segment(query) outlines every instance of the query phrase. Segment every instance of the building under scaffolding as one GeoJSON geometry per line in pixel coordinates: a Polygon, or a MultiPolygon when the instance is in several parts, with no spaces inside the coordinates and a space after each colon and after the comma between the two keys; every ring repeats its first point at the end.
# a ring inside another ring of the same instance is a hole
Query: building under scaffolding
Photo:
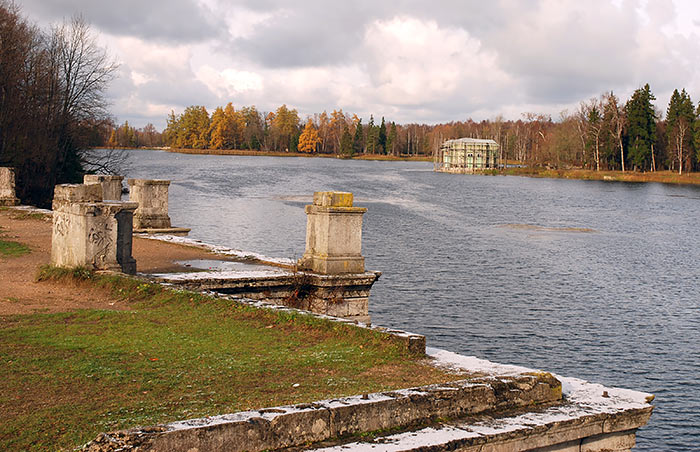
{"type": "Polygon", "coordinates": [[[469,173],[497,168],[499,145],[494,140],[486,139],[461,138],[444,141],[434,158],[434,167],[435,171],[455,173],[469,173]]]}

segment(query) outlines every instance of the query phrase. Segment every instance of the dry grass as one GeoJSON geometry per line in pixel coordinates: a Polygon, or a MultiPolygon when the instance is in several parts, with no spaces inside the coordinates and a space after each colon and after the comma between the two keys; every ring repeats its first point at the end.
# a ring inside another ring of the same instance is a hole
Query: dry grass
{"type": "Polygon", "coordinates": [[[524,168],[509,168],[503,174],[510,175],[549,178],[578,179],[581,180],[597,180],[631,182],[649,182],[677,184],[700,185],[700,172],[688,173],[680,175],[676,172],[669,171],[641,172],[628,171],[624,172],[618,171],[599,171],[579,169],[551,169],[543,168],[528,167],[524,168]]]}

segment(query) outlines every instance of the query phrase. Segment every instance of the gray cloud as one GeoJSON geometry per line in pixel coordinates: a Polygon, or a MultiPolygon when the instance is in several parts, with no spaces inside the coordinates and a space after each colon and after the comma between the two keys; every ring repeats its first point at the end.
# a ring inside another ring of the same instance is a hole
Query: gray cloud
{"type": "Polygon", "coordinates": [[[208,40],[222,35],[223,24],[217,16],[194,0],[125,0],[117,1],[53,0],[23,0],[23,9],[34,17],[53,23],[57,23],[74,15],[80,14],[94,26],[103,32],[119,36],[135,36],[143,39],[179,43],[208,40]]]}
{"type": "MultiPolygon", "coordinates": [[[[622,97],[649,81],[662,109],[672,89],[686,87],[692,95],[700,96],[700,45],[696,35],[698,21],[688,21],[690,29],[684,36],[668,33],[681,12],[668,0],[644,3],[636,0],[593,0],[586,2],[547,0],[438,0],[431,2],[416,0],[331,2],[319,0],[177,0],[107,2],[80,0],[23,0],[23,9],[31,18],[54,22],[81,12],[108,41],[114,37],[134,37],[109,46],[120,49],[121,77],[110,90],[118,116],[142,119],[148,106],[180,108],[195,104],[214,106],[231,101],[238,106],[256,104],[262,110],[273,110],[283,103],[298,109],[302,115],[338,108],[357,113],[367,121],[370,113],[403,122],[431,122],[461,119],[485,112],[542,110],[555,116],[562,109],[612,89],[622,97]],[[406,31],[383,28],[411,23],[418,36],[399,36],[406,31]],[[259,88],[246,87],[242,73],[261,80],[259,88]]],[[[162,126],[164,118],[153,117],[152,122],[162,126]]]]}

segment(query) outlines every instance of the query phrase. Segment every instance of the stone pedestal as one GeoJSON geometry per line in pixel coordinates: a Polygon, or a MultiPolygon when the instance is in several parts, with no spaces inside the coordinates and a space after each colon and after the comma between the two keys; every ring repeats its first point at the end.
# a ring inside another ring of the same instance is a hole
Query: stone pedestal
{"type": "Polygon", "coordinates": [[[122,194],[122,182],[124,178],[123,176],[111,175],[84,175],[84,184],[101,184],[103,196],[103,200],[107,201],[109,200],[120,201],[122,194]]]}
{"type": "Polygon", "coordinates": [[[136,273],[136,262],[132,255],[132,232],[133,214],[137,207],[137,203],[113,201],[102,202],[102,187],[98,184],[84,185],[80,184],[70,185],[56,185],[53,204],[53,221],[51,265],[67,267],[86,266],[93,269],[119,271],[130,274],[136,273]]]}
{"type": "Polygon", "coordinates": [[[327,275],[332,274],[361,273],[365,272],[364,259],[361,254],[362,230],[362,218],[367,209],[353,206],[353,193],[335,192],[315,192],[313,204],[306,206],[307,221],[306,250],[299,263],[301,269],[327,275]]]}
{"type": "Polygon", "coordinates": [[[15,173],[13,168],[5,167],[0,167],[0,206],[12,206],[19,205],[19,200],[16,196],[15,187],[15,173]]]}
{"type": "Polygon", "coordinates": [[[164,229],[171,228],[171,221],[168,215],[168,193],[170,180],[127,179],[130,189],[130,201],[137,202],[138,207],[134,214],[134,229],[138,230],[147,229],[164,229]]]}

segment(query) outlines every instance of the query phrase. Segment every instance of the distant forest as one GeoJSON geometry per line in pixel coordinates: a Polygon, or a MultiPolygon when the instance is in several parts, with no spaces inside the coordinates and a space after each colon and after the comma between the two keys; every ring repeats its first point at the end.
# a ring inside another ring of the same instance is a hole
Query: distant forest
{"type": "Polygon", "coordinates": [[[581,103],[575,112],[562,112],[558,118],[534,113],[524,113],[519,120],[505,120],[500,117],[479,122],[468,120],[433,125],[419,124],[398,124],[371,116],[366,123],[356,115],[337,110],[316,114],[302,122],[297,111],[282,104],[275,112],[259,112],[254,105],[236,109],[231,103],[223,107],[217,107],[211,115],[204,106],[189,106],[180,114],[170,113],[165,130],[158,132],[152,124],[137,130],[126,122],[118,127],[113,124],[102,130],[103,144],[110,147],[160,147],[207,149],[240,149],[334,155],[379,154],[398,156],[432,155],[443,140],[462,137],[491,138],[501,145],[501,160],[555,168],[584,168],[596,170],[624,170],[651,171],[667,169],[681,173],[700,169],[700,105],[696,108],[687,92],[675,90],[664,114],[656,110],[653,102],[655,98],[648,84],[634,91],[630,99],[623,103],[611,92],[581,103]]]}

